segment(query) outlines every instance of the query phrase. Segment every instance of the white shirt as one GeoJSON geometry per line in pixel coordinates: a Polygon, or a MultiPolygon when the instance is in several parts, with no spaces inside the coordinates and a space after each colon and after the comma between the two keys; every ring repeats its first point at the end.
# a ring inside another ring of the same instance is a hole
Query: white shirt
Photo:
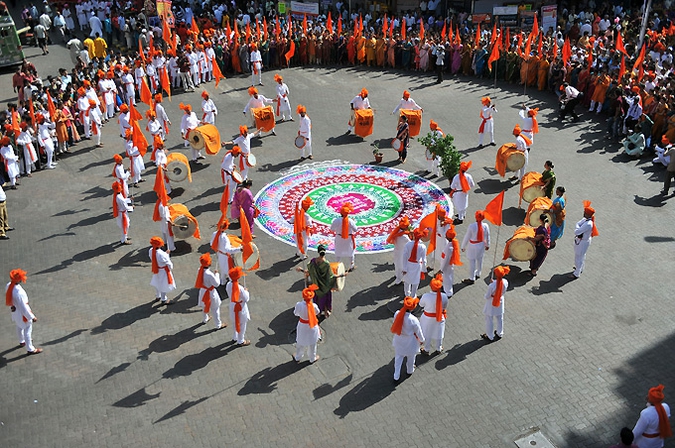
{"type": "Polygon", "coordinates": [[[496,291],[497,283],[497,279],[493,280],[490,285],[489,285],[485,295],[485,300],[486,300],[483,311],[483,314],[487,316],[496,316],[500,315],[504,313],[504,297],[506,292],[508,288],[508,281],[502,277],[501,281],[503,285],[502,292],[500,299],[500,302],[498,306],[493,306],[492,303],[493,297],[496,291]]]}
{"type": "Polygon", "coordinates": [[[402,98],[399,103],[393,111],[392,113],[394,114],[401,109],[404,110],[421,110],[422,108],[411,98],[406,99],[402,98]]]}
{"type": "Polygon", "coordinates": [[[249,113],[251,109],[260,108],[264,107],[265,103],[269,104],[273,102],[273,100],[269,99],[259,93],[257,98],[253,95],[249,100],[243,111],[245,113],[249,113]]]}
{"type": "Polygon", "coordinates": [[[300,135],[305,137],[307,140],[311,139],[311,121],[307,114],[304,115],[306,116],[300,118],[299,131],[300,135]]]}
{"type": "Polygon", "coordinates": [[[358,95],[349,103],[353,106],[354,110],[360,110],[370,108],[369,97],[363,98],[359,95],[358,95]]]}

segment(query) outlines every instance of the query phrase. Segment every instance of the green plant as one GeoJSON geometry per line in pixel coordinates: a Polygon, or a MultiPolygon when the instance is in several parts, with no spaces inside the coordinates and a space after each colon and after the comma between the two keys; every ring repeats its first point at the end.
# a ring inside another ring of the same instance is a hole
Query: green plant
{"type": "Polygon", "coordinates": [[[456,149],[454,145],[454,137],[450,135],[445,135],[444,137],[440,138],[430,132],[426,136],[418,138],[418,142],[425,146],[435,156],[439,156],[441,160],[440,165],[443,174],[450,182],[459,171],[460,163],[462,155],[456,149]]]}
{"type": "Polygon", "coordinates": [[[374,156],[381,156],[383,155],[379,148],[379,145],[376,143],[373,144],[374,148],[372,152],[374,156]]]}

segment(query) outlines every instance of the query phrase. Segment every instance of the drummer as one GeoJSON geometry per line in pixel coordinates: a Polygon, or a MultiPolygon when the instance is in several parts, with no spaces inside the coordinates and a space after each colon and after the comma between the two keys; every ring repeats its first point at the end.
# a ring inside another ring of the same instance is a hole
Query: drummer
{"type": "Polygon", "coordinates": [[[221,164],[221,179],[223,184],[228,186],[229,191],[228,204],[232,203],[236,188],[238,184],[234,177],[235,173],[235,163],[241,155],[241,150],[239,146],[234,146],[231,151],[227,151],[221,164]]]}
{"type": "Polygon", "coordinates": [[[201,104],[203,115],[201,121],[202,124],[215,124],[215,117],[217,116],[218,112],[217,108],[214,102],[210,98],[208,93],[205,89],[201,95],[203,99],[201,104]]]}
{"type": "MultiPolygon", "coordinates": [[[[227,233],[225,232],[229,227],[229,222],[227,219],[223,218],[218,226],[218,230],[212,234],[212,237],[210,241],[210,248],[217,254],[219,264],[223,273],[227,272],[231,269],[235,267],[234,258],[234,254],[241,252],[243,252],[243,246],[233,247],[227,233]]],[[[222,275],[220,279],[220,286],[225,285],[229,279],[228,275],[222,275]]]]}
{"type": "MultiPolygon", "coordinates": [[[[265,107],[265,104],[271,104],[275,102],[274,100],[267,98],[259,93],[256,87],[250,86],[248,92],[251,97],[248,102],[243,111],[244,115],[248,114],[251,123],[251,127],[256,127],[255,117],[252,109],[257,109],[265,107]]],[[[276,135],[275,128],[271,129],[271,134],[276,135]]],[[[262,132],[258,132],[259,137],[262,132]]]]}
{"type": "Polygon", "coordinates": [[[423,112],[423,109],[413,100],[415,99],[410,98],[410,94],[406,89],[403,93],[402,98],[399,103],[392,112],[392,115],[397,113],[400,110],[419,110],[423,112]]]}
{"type": "Polygon", "coordinates": [[[347,134],[354,132],[354,127],[356,123],[355,115],[355,111],[357,110],[372,109],[369,101],[367,88],[362,88],[361,92],[355,97],[351,100],[350,105],[351,109],[349,122],[348,123],[348,127],[347,134]]]}
{"type": "Polygon", "coordinates": [[[349,214],[353,211],[353,207],[350,202],[346,202],[341,207],[340,212],[341,216],[334,219],[331,224],[331,231],[335,233],[335,239],[334,244],[335,255],[340,262],[343,259],[349,259],[349,272],[352,272],[355,268],[355,235],[358,229],[353,219],[349,218],[349,214]]]}
{"type": "Polygon", "coordinates": [[[289,93],[288,86],[283,82],[283,78],[279,75],[275,73],[274,79],[277,84],[276,88],[277,94],[277,101],[276,116],[281,116],[281,121],[284,122],[287,120],[286,116],[290,121],[294,121],[291,110],[290,102],[288,97],[289,93]]]}
{"type": "Polygon", "coordinates": [[[168,195],[158,193],[159,198],[158,199],[155,206],[155,211],[153,214],[153,220],[159,222],[162,236],[166,241],[167,249],[167,253],[170,253],[176,249],[173,231],[173,225],[172,218],[168,204],[168,195]]]}
{"type": "Polygon", "coordinates": [[[305,106],[299,104],[297,107],[297,112],[300,116],[300,121],[298,133],[298,136],[301,136],[305,138],[305,144],[302,149],[302,154],[300,158],[301,161],[306,159],[313,160],[311,141],[311,120],[307,114],[305,106]]]}
{"type": "Polygon", "coordinates": [[[154,97],[155,104],[154,109],[157,119],[161,126],[161,135],[164,140],[169,132],[169,126],[172,124],[162,104],[162,93],[157,93],[154,97]]]}
{"type": "MultiPolygon", "coordinates": [[[[522,130],[521,131],[532,143],[534,139],[534,134],[538,133],[539,131],[538,123],[536,117],[538,114],[539,109],[537,108],[532,109],[527,106],[523,104],[519,114],[521,121],[522,130]]],[[[528,150],[531,148],[528,146],[528,150]]]]}
{"type": "Polygon", "coordinates": [[[248,179],[248,172],[249,166],[246,162],[251,152],[251,139],[261,133],[260,131],[249,134],[247,125],[241,125],[239,128],[239,135],[234,140],[223,143],[226,145],[235,145],[239,147],[241,151],[241,157],[239,161],[239,167],[242,177],[244,180],[248,179]]]}
{"type": "Polygon", "coordinates": [[[158,169],[162,169],[165,173],[164,177],[163,175],[166,193],[169,195],[171,194],[172,190],[168,177],[166,176],[167,166],[167,155],[165,151],[164,142],[159,134],[154,136],[153,145],[153,151],[151,157],[158,169]]]}
{"type": "Polygon", "coordinates": [[[516,124],[513,130],[513,135],[516,136],[516,149],[524,153],[525,158],[525,162],[516,175],[512,176],[509,180],[521,180],[526,172],[529,157],[528,156],[528,149],[532,142],[526,135],[524,135],[519,124],[516,124]]]}
{"type": "Polygon", "coordinates": [[[314,301],[320,309],[320,314],[326,318],[330,316],[332,312],[332,290],[335,285],[336,278],[330,264],[325,257],[327,248],[323,245],[317,246],[318,257],[312,259],[308,264],[308,268],[305,272],[305,276],[310,279],[310,283],[315,285],[319,288],[315,292],[314,301]]]}
{"type": "MultiPolygon", "coordinates": [[[[188,139],[188,134],[193,130],[199,126],[199,121],[196,115],[192,110],[192,106],[188,104],[184,105],[181,101],[179,108],[185,112],[181,120],[181,134],[184,140],[184,146],[187,147],[191,145],[188,139]]],[[[192,161],[195,162],[199,159],[205,159],[200,150],[192,149],[192,161]]]]}

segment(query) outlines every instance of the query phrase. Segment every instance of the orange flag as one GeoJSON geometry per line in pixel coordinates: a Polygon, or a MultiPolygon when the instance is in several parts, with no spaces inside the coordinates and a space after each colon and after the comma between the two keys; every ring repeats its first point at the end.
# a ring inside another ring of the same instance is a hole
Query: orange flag
{"type": "Polygon", "coordinates": [[[481,34],[480,23],[477,24],[475,39],[475,44],[477,44],[479,43],[481,38],[481,34]]]}
{"type": "Polygon", "coordinates": [[[441,40],[445,41],[447,32],[447,24],[444,20],[444,25],[441,32],[441,40]]]}
{"type": "Polygon", "coordinates": [[[507,27],[507,28],[504,39],[505,39],[504,44],[504,48],[508,51],[511,45],[510,30],[511,29],[507,27]]]}
{"type": "Polygon", "coordinates": [[[424,39],[425,30],[424,29],[423,19],[420,19],[420,24],[419,37],[421,41],[424,39]]]}
{"type": "Polygon", "coordinates": [[[355,38],[358,38],[359,36],[359,32],[358,21],[355,20],[353,26],[353,34],[355,38]]]}
{"type": "Polygon", "coordinates": [[[307,18],[306,14],[304,14],[303,18],[302,27],[304,36],[305,35],[307,35],[307,18]]]}
{"type": "Polygon", "coordinates": [[[226,23],[226,42],[229,43],[231,42],[232,36],[232,30],[230,26],[229,19],[226,23]]]}
{"type": "Polygon", "coordinates": [[[162,202],[162,205],[166,205],[168,201],[168,196],[166,192],[165,184],[164,179],[164,169],[157,169],[155,181],[153,189],[156,193],[158,197],[162,202]]]}
{"type": "Polygon", "coordinates": [[[170,101],[171,99],[171,87],[170,82],[166,68],[164,68],[160,70],[160,83],[161,85],[163,90],[168,94],[169,98],[170,101]]]}
{"type": "Polygon", "coordinates": [[[497,37],[497,33],[496,20],[495,22],[494,20],[492,33],[490,41],[491,44],[495,44],[494,43],[497,37]]]}
{"type": "Polygon", "coordinates": [[[628,56],[628,54],[624,46],[622,36],[620,32],[617,33],[617,34],[615,47],[617,52],[618,51],[622,53],[627,56],[628,56]]]}
{"type": "Polygon", "coordinates": [[[34,130],[37,130],[37,123],[35,117],[34,106],[32,98],[29,98],[29,117],[30,115],[32,125],[34,130]]]}
{"type": "Polygon", "coordinates": [[[363,24],[363,19],[361,15],[359,15],[359,36],[363,35],[363,31],[364,27],[363,24]]]}
{"type": "Polygon", "coordinates": [[[531,36],[532,34],[533,38],[539,35],[539,29],[538,20],[536,12],[535,11],[534,18],[533,27],[530,34],[531,36]]]}
{"type": "Polygon", "coordinates": [[[225,77],[222,73],[216,61],[215,57],[213,57],[212,60],[213,69],[213,73],[215,80],[215,86],[218,87],[220,80],[221,79],[225,79],[225,77]]]}
{"type": "Polygon", "coordinates": [[[571,56],[571,49],[570,42],[568,37],[566,37],[564,43],[562,50],[562,57],[563,65],[565,66],[570,58],[571,56]]]}
{"type": "Polygon", "coordinates": [[[191,31],[194,33],[195,39],[196,42],[196,36],[198,36],[200,32],[199,28],[195,20],[194,15],[192,18],[191,27],[191,31]]]}
{"type": "Polygon", "coordinates": [[[618,78],[620,82],[622,80],[624,75],[625,75],[626,70],[625,59],[625,55],[622,55],[622,57],[619,72],[619,76],[618,78]]]}
{"type": "Polygon", "coordinates": [[[275,35],[277,40],[278,40],[281,34],[281,30],[280,23],[278,17],[274,20],[276,20],[275,27],[275,35]]]}
{"type": "Polygon", "coordinates": [[[51,94],[50,96],[48,89],[47,92],[47,99],[48,111],[52,122],[55,118],[56,108],[52,99],[51,94]]]}
{"type": "Polygon", "coordinates": [[[233,21],[234,37],[236,42],[238,43],[239,41],[239,34],[238,25],[236,20],[233,21]]]}
{"type": "Polygon", "coordinates": [[[170,28],[166,20],[166,16],[162,16],[162,36],[164,41],[168,43],[172,41],[170,28]]]}
{"type": "MultiPolygon", "coordinates": [[[[447,31],[448,31],[447,41],[451,43],[452,45],[453,41],[453,28],[452,23],[451,25],[447,31]]],[[[445,21],[444,23],[444,30],[445,28],[445,21]]]]}
{"type": "Polygon", "coordinates": [[[146,62],[145,56],[144,54],[144,50],[141,44],[140,38],[139,40],[139,55],[142,62],[144,65],[146,62]]]}
{"type": "Polygon", "coordinates": [[[493,62],[498,60],[500,56],[499,43],[498,41],[494,43],[492,51],[488,61],[488,65],[492,71],[493,62]]]}
{"type": "Polygon", "coordinates": [[[524,59],[529,60],[531,56],[531,51],[532,35],[529,35],[526,42],[524,54],[524,59]]]}
{"type": "Polygon", "coordinates": [[[406,40],[406,29],[407,27],[405,18],[403,18],[402,21],[401,32],[401,36],[402,40],[406,40]]]}
{"type": "Polygon", "coordinates": [[[245,36],[247,44],[250,40],[251,36],[250,24],[248,23],[246,23],[245,32],[245,36]]]}
{"type": "Polygon", "coordinates": [[[558,53],[558,43],[557,39],[554,39],[555,41],[553,49],[553,59],[554,61],[557,57],[558,53]]]}
{"type": "MultiPolygon", "coordinates": [[[[253,254],[253,250],[251,245],[252,241],[252,236],[250,227],[247,219],[244,213],[243,208],[240,207],[240,221],[242,238],[243,254],[243,259],[244,265],[249,257],[253,254]]],[[[259,259],[254,266],[250,270],[255,270],[259,268],[259,259]]]]}
{"type": "Polygon", "coordinates": [[[338,33],[338,35],[341,35],[342,33],[342,19],[341,14],[338,19],[337,29],[338,33]]]}
{"type": "Polygon", "coordinates": [[[334,31],[333,29],[333,25],[332,20],[331,13],[329,10],[326,23],[326,27],[329,32],[330,35],[332,35],[334,31]]]}
{"type": "Polygon", "coordinates": [[[419,229],[429,229],[429,234],[431,238],[427,246],[427,255],[435,250],[438,219],[438,209],[441,207],[437,205],[433,212],[424,217],[420,222],[418,226],[419,229]]]}
{"type": "Polygon", "coordinates": [[[289,52],[285,53],[285,58],[288,66],[290,63],[291,58],[294,56],[295,52],[295,42],[292,40],[291,40],[289,52]]]}
{"type": "Polygon", "coordinates": [[[538,49],[538,56],[541,58],[543,55],[543,34],[542,32],[539,36],[538,49]]]}
{"type": "Polygon", "coordinates": [[[148,146],[148,142],[141,129],[137,121],[132,121],[132,127],[133,131],[132,138],[133,143],[138,149],[142,157],[144,157],[147,151],[148,146]]]}
{"type": "Polygon", "coordinates": [[[130,113],[129,117],[130,121],[135,120],[140,120],[142,119],[142,115],[136,108],[133,104],[130,104],[129,109],[130,113]]]}
{"type": "Polygon", "coordinates": [[[176,55],[177,45],[177,34],[175,33],[172,34],[172,39],[170,42],[171,48],[172,46],[174,56],[176,55]]]}
{"type": "Polygon", "coordinates": [[[145,76],[142,80],[141,86],[140,97],[141,101],[145,103],[149,106],[151,105],[152,95],[146,81],[145,76]]]}
{"type": "Polygon", "coordinates": [[[262,34],[259,21],[257,17],[256,18],[256,26],[257,36],[257,40],[260,41],[262,40],[262,34]]]}
{"type": "Polygon", "coordinates": [[[151,60],[152,58],[155,50],[154,43],[154,35],[155,34],[151,33],[149,35],[148,47],[149,46],[148,56],[151,60]]]}
{"type": "Polygon", "coordinates": [[[388,23],[386,12],[385,14],[382,26],[383,37],[385,38],[387,37],[388,23]]]}
{"type": "Polygon", "coordinates": [[[644,43],[643,45],[639,54],[639,55],[634,64],[632,71],[636,71],[640,67],[641,67],[644,60],[645,54],[646,46],[644,43]]]}
{"type": "Polygon", "coordinates": [[[484,213],[484,218],[490,221],[495,225],[500,226],[502,225],[502,211],[505,191],[500,192],[494,199],[489,202],[485,208],[484,213]]]}
{"type": "Polygon", "coordinates": [[[219,221],[219,228],[221,222],[226,219],[228,210],[229,188],[229,181],[225,185],[221,198],[219,206],[221,213],[221,217],[219,221]]]}
{"type": "Polygon", "coordinates": [[[266,17],[264,17],[263,21],[264,35],[263,33],[264,39],[266,41],[269,39],[268,26],[266,19],[266,17]]]}

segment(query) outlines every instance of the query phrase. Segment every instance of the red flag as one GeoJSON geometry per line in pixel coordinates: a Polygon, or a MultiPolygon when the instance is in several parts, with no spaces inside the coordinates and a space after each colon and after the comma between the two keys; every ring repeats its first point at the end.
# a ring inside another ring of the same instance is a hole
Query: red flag
{"type": "Polygon", "coordinates": [[[454,37],[455,41],[456,44],[459,45],[461,44],[461,38],[459,30],[459,29],[458,25],[455,29],[454,37]]]}
{"type": "Polygon", "coordinates": [[[276,23],[275,24],[275,35],[277,40],[278,40],[281,34],[281,30],[280,23],[278,18],[279,17],[275,18],[276,23]]]}
{"type": "Polygon", "coordinates": [[[49,121],[53,121],[55,118],[56,108],[52,99],[51,94],[50,96],[48,89],[47,92],[47,100],[48,110],[51,120],[49,121]]]}
{"type": "Polygon", "coordinates": [[[429,229],[429,234],[431,238],[428,243],[427,248],[427,255],[435,250],[438,219],[438,210],[441,206],[437,206],[434,211],[423,218],[419,223],[418,228],[423,230],[425,229],[429,229]]]}
{"type": "Polygon", "coordinates": [[[166,67],[160,70],[160,83],[163,90],[168,94],[170,100],[171,98],[171,87],[170,82],[167,71],[166,67]]]}
{"type": "Polygon", "coordinates": [[[306,35],[307,35],[307,17],[305,13],[303,16],[303,20],[302,24],[303,34],[306,35]]]}
{"type": "Polygon", "coordinates": [[[129,117],[130,122],[133,120],[140,120],[142,119],[142,115],[136,108],[132,102],[129,107],[130,114],[129,117]]]}
{"type": "Polygon", "coordinates": [[[330,36],[331,35],[334,33],[331,12],[329,11],[326,23],[326,27],[329,32],[330,36]]]}
{"type": "Polygon", "coordinates": [[[490,41],[491,44],[495,44],[494,43],[497,37],[497,33],[496,20],[495,22],[494,20],[492,33],[490,41]]]}
{"type": "Polygon", "coordinates": [[[441,32],[441,40],[444,41],[445,41],[447,32],[447,24],[444,20],[444,25],[441,32]]]}
{"type": "Polygon", "coordinates": [[[195,39],[196,42],[196,37],[199,35],[200,31],[193,15],[191,25],[191,31],[194,33],[195,39]]]}
{"type": "Polygon", "coordinates": [[[256,24],[257,40],[260,41],[262,40],[262,33],[260,28],[260,24],[258,19],[256,16],[256,24]]]}
{"type": "Polygon", "coordinates": [[[383,37],[385,38],[387,37],[388,23],[386,12],[385,14],[382,26],[383,37]]]}
{"type": "Polygon", "coordinates": [[[420,40],[423,40],[424,38],[424,32],[425,34],[424,28],[423,19],[420,19],[420,25],[419,36],[420,40]]]}
{"type": "Polygon", "coordinates": [[[215,57],[213,57],[212,60],[213,69],[213,73],[215,80],[215,86],[218,87],[220,80],[221,79],[225,79],[225,77],[222,73],[216,61],[215,57]]]}
{"type": "Polygon", "coordinates": [[[619,72],[619,76],[618,78],[620,83],[623,78],[626,72],[625,57],[625,55],[622,55],[620,67],[619,72]]]}
{"type": "Polygon", "coordinates": [[[146,80],[144,76],[141,81],[142,81],[141,86],[140,97],[141,101],[145,103],[149,106],[151,106],[152,95],[149,88],[146,80]]]}
{"type": "Polygon", "coordinates": [[[639,67],[641,67],[644,60],[645,54],[646,46],[644,43],[643,45],[640,52],[638,57],[636,60],[632,69],[632,71],[636,71],[639,67]]]}
{"type": "MultiPolygon", "coordinates": [[[[252,242],[252,236],[250,227],[248,221],[244,212],[240,206],[240,215],[241,235],[243,250],[243,261],[245,265],[245,263],[253,253],[252,242]]],[[[248,270],[255,270],[259,268],[259,259],[254,266],[248,270]]]]}
{"type": "Polygon", "coordinates": [[[521,58],[525,58],[524,57],[522,49],[522,33],[518,33],[518,38],[516,46],[517,47],[516,49],[518,54],[521,58]]]}
{"type": "Polygon", "coordinates": [[[245,28],[245,34],[246,42],[248,43],[250,40],[251,35],[250,22],[247,22],[245,28]]]}
{"type": "Polygon", "coordinates": [[[624,46],[622,36],[620,32],[617,33],[615,48],[617,52],[618,51],[624,54],[624,55],[628,56],[628,54],[624,46]]]}
{"type": "Polygon", "coordinates": [[[406,40],[406,29],[407,27],[405,18],[402,19],[401,36],[402,40],[406,40]]]}
{"type": "Polygon", "coordinates": [[[363,19],[361,15],[359,15],[359,36],[362,36],[363,34],[363,28],[364,30],[363,23],[363,19]]]}
{"type": "Polygon", "coordinates": [[[567,65],[567,63],[571,56],[571,48],[570,44],[569,39],[570,38],[566,37],[564,43],[564,45],[562,49],[562,56],[563,66],[567,65]]]}
{"type": "Polygon", "coordinates": [[[269,39],[268,26],[266,19],[266,17],[264,17],[263,22],[264,32],[263,37],[264,35],[264,40],[266,41],[269,39]]]}
{"type": "Polygon", "coordinates": [[[162,16],[162,36],[164,41],[168,43],[172,41],[170,28],[166,20],[166,16],[162,16]]]}
{"type": "Polygon", "coordinates": [[[486,205],[484,212],[484,218],[490,221],[495,225],[500,226],[502,225],[502,211],[505,191],[503,191],[498,195],[486,205]]]}
{"type": "Polygon", "coordinates": [[[342,19],[341,14],[338,19],[337,27],[338,35],[341,35],[342,33],[342,19]]]}
{"type": "Polygon", "coordinates": [[[542,32],[539,36],[538,49],[538,54],[541,59],[543,56],[543,34],[542,32]]]}
{"type": "Polygon", "coordinates": [[[499,45],[498,40],[493,46],[493,48],[490,56],[488,61],[488,65],[492,71],[492,68],[493,62],[498,60],[500,56],[499,45]]]}
{"type": "Polygon", "coordinates": [[[229,43],[231,42],[232,36],[232,30],[230,26],[229,19],[226,23],[226,42],[229,43]]]}
{"type": "Polygon", "coordinates": [[[290,63],[291,58],[294,56],[295,52],[295,42],[292,40],[291,40],[289,52],[285,53],[285,58],[288,66],[290,63]]]}
{"type": "Polygon", "coordinates": [[[135,120],[131,123],[133,131],[132,138],[133,143],[138,149],[142,157],[146,154],[148,146],[148,142],[141,129],[138,123],[139,122],[135,120]]]}
{"type": "Polygon", "coordinates": [[[477,25],[475,37],[475,43],[476,45],[480,42],[481,36],[480,22],[477,25]]]}
{"type": "Polygon", "coordinates": [[[531,33],[529,34],[535,37],[539,35],[539,28],[537,14],[535,11],[534,18],[533,27],[531,33]]]}

